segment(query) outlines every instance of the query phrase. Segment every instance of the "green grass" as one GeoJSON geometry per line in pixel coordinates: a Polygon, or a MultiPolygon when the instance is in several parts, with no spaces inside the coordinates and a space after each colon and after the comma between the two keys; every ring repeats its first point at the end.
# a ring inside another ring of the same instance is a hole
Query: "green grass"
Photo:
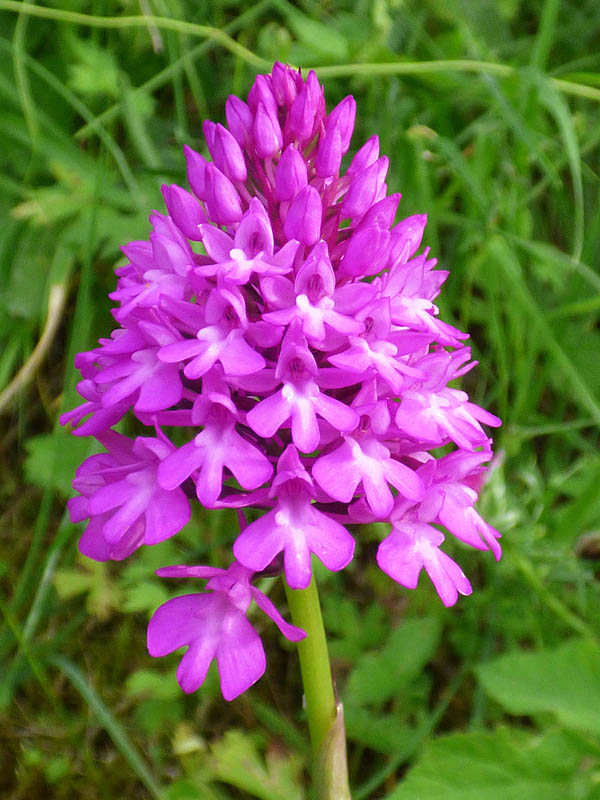
{"type": "Polygon", "coordinates": [[[151,660],[145,649],[146,620],[170,589],[152,574],[156,566],[188,560],[226,560],[233,530],[228,515],[200,513],[182,535],[117,565],[94,565],[76,556],[77,529],[63,512],[73,472],[90,448],[60,431],[58,414],[77,403],[72,358],[110,330],[109,301],[120,244],[148,235],[147,213],[162,206],[160,183],[184,180],[183,143],[201,147],[202,119],[223,120],[226,95],[246,93],[256,73],[268,70],[275,59],[318,69],[330,107],[350,91],[358,102],[355,147],[376,132],[390,161],[389,189],[402,192],[401,213],[427,212],[426,242],[450,274],[439,302],[444,318],[470,331],[479,368],[464,380],[470,395],[505,421],[495,440],[498,455],[479,507],[503,535],[504,556],[498,566],[479,554],[460,553],[476,591],[451,610],[444,610],[424,577],[416,592],[405,592],[373,568],[374,535],[344,574],[324,578],[324,613],[340,695],[346,706],[350,773],[354,798],[380,798],[596,798],[600,779],[600,728],[589,708],[600,708],[597,671],[600,636],[600,458],[597,445],[600,416],[600,57],[597,46],[600,7],[592,0],[445,2],[407,0],[218,2],[179,0],[51,0],[47,4],[0,1],[0,665],[0,795],[12,798],[283,798],[306,797],[306,734],[295,650],[266,627],[267,676],[246,695],[228,705],[221,699],[214,673],[194,696],[184,698],[174,680],[175,659],[151,660]]]}

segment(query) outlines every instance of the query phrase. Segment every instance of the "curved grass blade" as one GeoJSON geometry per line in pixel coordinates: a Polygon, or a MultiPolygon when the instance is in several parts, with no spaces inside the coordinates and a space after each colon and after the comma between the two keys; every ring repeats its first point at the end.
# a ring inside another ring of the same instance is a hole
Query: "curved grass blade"
{"type": "Polygon", "coordinates": [[[137,751],[121,724],[114,716],[77,666],[62,656],[54,655],[49,657],[48,662],[62,671],[81,695],[94,715],[105,730],[137,776],[152,796],[158,800],[163,800],[164,796],[162,790],[152,774],[147,764],[137,751]]]}

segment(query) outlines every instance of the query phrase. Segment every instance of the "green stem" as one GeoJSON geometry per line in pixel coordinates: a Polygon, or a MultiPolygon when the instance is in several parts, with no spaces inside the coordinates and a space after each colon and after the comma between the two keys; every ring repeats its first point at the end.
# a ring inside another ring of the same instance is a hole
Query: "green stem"
{"type": "Polygon", "coordinates": [[[308,588],[303,590],[292,590],[284,579],[284,584],[293,623],[306,631],[306,638],[297,643],[306,704],[306,710],[313,754],[317,755],[336,718],[336,704],[333,687],[328,652],[316,583],[314,575],[308,588]]]}

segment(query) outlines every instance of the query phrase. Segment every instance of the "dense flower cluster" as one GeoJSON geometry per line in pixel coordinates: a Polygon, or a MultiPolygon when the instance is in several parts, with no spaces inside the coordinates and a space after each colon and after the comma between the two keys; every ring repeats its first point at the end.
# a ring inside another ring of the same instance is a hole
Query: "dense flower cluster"
{"type": "Polygon", "coordinates": [[[473,508],[492,446],[482,424],[497,426],[500,420],[470,402],[466,393],[447,385],[473,367],[465,334],[439,319],[434,301],[447,275],[420,245],[427,218],[418,214],[394,224],[400,194],[387,195],[388,158],[380,156],[377,136],[368,139],[340,174],[354,126],[355,100],[349,95],[327,115],[323,91],[313,71],[306,76],[278,63],[270,75],[257,77],[246,103],[231,95],[226,104],[227,127],[206,120],[203,130],[212,161],[186,147],[187,171],[191,193],[176,185],[162,187],[168,214],[152,213],[149,241],[134,241],[123,248],[129,263],[119,268],[114,317],[120,326],[94,350],[77,355],[84,403],[61,420],[76,424],[75,435],[97,437],[107,452],[87,459],[77,471],[70,508],[73,520],[89,519],[79,549],[96,560],[123,559],[142,544],[153,544],[173,535],[188,522],[193,494],[206,508],[238,508],[242,529],[233,547],[235,559],[227,571],[209,567],[167,567],[159,575],[207,578],[205,592],[172,599],[156,611],[148,630],[148,649],[156,657],[188,645],[177,676],[184,691],[194,691],[203,681],[211,661],[217,659],[224,697],[232,699],[257,680],[265,669],[264,650],[245,614],[252,598],[290,640],[302,638],[304,632],[285,622],[268,598],[251,584],[255,573],[283,571],[291,588],[306,588],[311,579],[311,554],[331,570],[342,570],[353,557],[354,541],[345,524],[378,520],[392,526],[376,554],[380,568],[405,587],[414,588],[424,567],[446,606],[472,588],[457,564],[441,550],[445,530],[468,545],[499,555],[498,535],[473,508]],[[154,434],[130,440],[110,429],[130,410],[154,434]],[[243,508],[263,509],[263,515],[247,525],[243,508]],[[434,456],[432,451],[454,443],[445,456],[434,456]]]}

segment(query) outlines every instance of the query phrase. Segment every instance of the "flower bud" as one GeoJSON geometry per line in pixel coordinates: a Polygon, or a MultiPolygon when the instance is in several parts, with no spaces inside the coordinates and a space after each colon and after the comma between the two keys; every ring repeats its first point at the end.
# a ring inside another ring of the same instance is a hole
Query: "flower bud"
{"type": "Polygon", "coordinates": [[[276,115],[269,113],[263,103],[259,103],[257,109],[254,120],[253,129],[254,142],[257,155],[261,158],[269,158],[273,156],[283,148],[283,139],[281,129],[277,120],[276,115]]]}
{"type": "Polygon", "coordinates": [[[317,157],[315,163],[316,173],[318,177],[324,178],[337,175],[340,167],[343,155],[343,145],[341,129],[341,124],[337,123],[334,127],[328,130],[325,135],[321,137],[317,157]]]}
{"type": "Polygon", "coordinates": [[[389,229],[393,222],[401,196],[399,193],[395,193],[379,201],[368,210],[360,224],[360,228],[375,224],[385,229],[389,229]]]}
{"type": "Polygon", "coordinates": [[[287,121],[286,132],[291,139],[296,139],[302,144],[307,143],[312,137],[318,128],[324,113],[324,97],[314,71],[310,71],[305,84],[297,96],[290,110],[287,121]]]}
{"type": "Polygon", "coordinates": [[[295,146],[291,144],[284,150],[277,166],[275,175],[276,181],[276,196],[279,201],[291,201],[302,188],[307,185],[307,168],[306,163],[295,146]]]}
{"type": "Polygon", "coordinates": [[[335,107],[327,117],[326,126],[326,130],[329,131],[339,126],[341,138],[341,143],[342,153],[346,153],[349,147],[353,131],[356,111],[356,102],[352,96],[347,96],[335,107]]]}
{"type": "Polygon", "coordinates": [[[263,105],[270,115],[277,118],[277,104],[271,86],[270,76],[258,75],[248,95],[248,104],[252,112],[256,115],[258,111],[259,103],[263,105]]]}
{"type": "Polygon", "coordinates": [[[205,178],[207,195],[207,208],[210,217],[219,224],[228,224],[239,221],[243,215],[240,198],[231,181],[213,164],[208,164],[205,171],[205,178]]]}
{"type": "Polygon", "coordinates": [[[221,124],[215,125],[206,120],[203,127],[210,152],[217,167],[232,181],[245,181],[247,177],[247,171],[243,153],[238,143],[231,133],[221,124]]]}
{"type": "Polygon", "coordinates": [[[368,139],[362,147],[357,152],[353,158],[345,175],[352,176],[369,166],[377,160],[379,156],[379,137],[375,135],[368,139]]]}
{"type": "Polygon", "coordinates": [[[391,244],[390,259],[392,264],[399,262],[403,263],[409,259],[418,249],[421,243],[427,219],[425,214],[411,216],[403,220],[395,226],[391,232],[391,244]]]}
{"type": "Polygon", "coordinates": [[[188,239],[198,241],[202,238],[197,225],[207,222],[207,218],[201,206],[191,193],[187,192],[176,184],[170,185],[165,184],[161,188],[164,200],[170,216],[177,226],[188,239]]]}
{"type": "Polygon", "coordinates": [[[205,173],[208,162],[203,156],[184,144],[184,151],[186,160],[188,181],[195,195],[201,200],[207,200],[205,181],[205,173]]]}
{"type": "Polygon", "coordinates": [[[303,85],[302,79],[298,72],[283,64],[276,62],[273,67],[271,85],[276,101],[279,106],[291,107],[298,93],[299,86],[303,85]]]}
{"type": "Polygon", "coordinates": [[[387,157],[382,157],[356,175],[353,180],[342,206],[342,215],[356,219],[362,217],[373,204],[379,199],[381,194],[385,192],[385,182],[389,161],[387,157]]]}
{"type": "Polygon", "coordinates": [[[389,252],[390,232],[376,225],[366,227],[362,227],[354,233],[348,243],[347,249],[339,268],[342,273],[353,277],[375,275],[385,267],[389,252]]]}
{"type": "Polygon", "coordinates": [[[231,94],[226,101],[225,108],[227,123],[233,136],[241,147],[245,146],[251,137],[253,117],[248,105],[239,98],[231,94]]]}
{"type": "Polygon", "coordinates": [[[322,216],[322,206],[319,194],[314,187],[307,185],[295,197],[288,212],[284,225],[285,236],[289,239],[296,239],[306,246],[311,246],[319,240],[320,236],[322,216]]]}

